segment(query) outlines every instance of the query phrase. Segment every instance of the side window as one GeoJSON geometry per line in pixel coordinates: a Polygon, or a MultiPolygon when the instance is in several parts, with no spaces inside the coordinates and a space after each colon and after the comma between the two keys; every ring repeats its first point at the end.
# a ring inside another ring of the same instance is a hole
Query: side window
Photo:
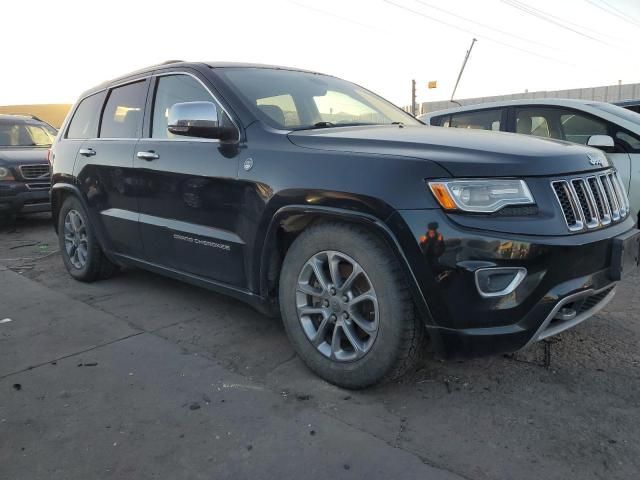
{"type": "Polygon", "coordinates": [[[231,125],[232,123],[206,88],[197,80],[189,75],[179,74],[158,77],[155,93],[152,121],[151,138],[179,138],[184,139],[188,137],[174,135],[167,130],[169,109],[176,103],[203,101],[211,102],[215,104],[218,110],[219,121],[221,125],[231,125]]]}
{"type": "Polygon", "coordinates": [[[615,135],[615,143],[621,145],[623,150],[628,153],[640,153],[640,137],[624,131],[618,130],[615,135]]]}
{"type": "Polygon", "coordinates": [[[76,109],[67,131],[66,138],[73,139],[80,139],[93,138],[97,137],[100,112],[104,102],[105,92],[101,92],[83,99],[76,109]]]}
{"type": "Polygon", "coordinates": [[[146,81],[141,81],[112,89],[110,93],[103,113],[100,131],[100,138],[138,138],[142,120],[146,94],[146,81]]]}
{"type": "Polygon", "coordinates": [[[560,133],[554,126],[553,121],[555,112],[551,109],[531,109],[525,108],[523,109],[516,109],[516,133],[536,136],[546,138],[562,139],[560,133]]]}
{"type": "Polygon", "coordinates": [[[297,126],[301,124],[298,112],[292,96],[288,94],[256,99],[256,102],[259,109],[266,115],[276,121],[279,125],[288,126],[297,126]]]}
{"type": "Polygon", "coordinates": [[[432,117],[430,120],[430,125],[434,126],[449,127],[450,125],[450,116],[448,115],[444,115],[442,116],[432,117]]]}
{"type": "Polygon", "coordinates": [[[451,115],[450,127],[454,128],[477,129],[500,131],[502,115],[502,109],[493,109],[487,110],[461,113],[459,114],[451,115]]]}
{"type": "Polygon", "coordinates": [[[605,122],[595,118],[573,111],[562,111],[560,117],[560,121],[562,128],[564,140],[576,143],[586,144],[590,136],[595,135],[608,135],[608,130],[605,122]]]}

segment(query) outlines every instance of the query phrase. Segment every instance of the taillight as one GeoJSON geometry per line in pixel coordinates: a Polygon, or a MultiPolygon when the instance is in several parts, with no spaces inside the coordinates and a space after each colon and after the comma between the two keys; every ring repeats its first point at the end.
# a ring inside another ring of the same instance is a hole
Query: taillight
{"type": "Polygon", "coordinates": [[[52,150],[50,147],[47,152],[47,160],[50,166],[52,166],[53,161],[53,157],[52,150]]]}

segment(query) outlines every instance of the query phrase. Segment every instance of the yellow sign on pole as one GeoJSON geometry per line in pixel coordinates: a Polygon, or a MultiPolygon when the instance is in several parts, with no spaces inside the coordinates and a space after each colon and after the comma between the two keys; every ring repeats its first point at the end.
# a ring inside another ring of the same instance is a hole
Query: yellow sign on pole
{"type": "Polygon", "coordinates": [[[437,88],[437,81],[429,81],[428,84],[428,89],[433,89],[437,88]]]}

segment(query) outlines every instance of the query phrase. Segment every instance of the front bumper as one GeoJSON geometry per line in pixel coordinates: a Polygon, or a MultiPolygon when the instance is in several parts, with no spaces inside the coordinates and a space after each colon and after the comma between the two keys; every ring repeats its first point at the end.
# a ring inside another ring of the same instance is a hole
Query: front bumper
{"type": "Polygon", "coordinates": [[[389,220],[389,225],[398,237],[417,284],[416,293],[424,300],[423,315],[436,351],[446,357],[472,357],[491,354],[514,352],[532,343],[572,327],[594,314],[608,303],[615,293],[616,282],[611,277],[612,238],[635,228],[632,218],[614,226],[578,235],[556,236],[511,235],[462,227],[451,220],[441,210],[408,210],[396,212],[389,220]],[[475,283],[475,270],[489,267],[522,267],[527,269],[527,276],[511,294],[487,299],[480,294],[475,283]],[[565,307],[576,315],[563,315],[565,307]]]}
{"type": "Polygon", "coordinates": [[[0,183],[0,214],[10,215],[43,212],[47,212],[51,210],[49,188],[34,188],[30,189],[25,183],[17,181],[5,182],[0,183]]]}

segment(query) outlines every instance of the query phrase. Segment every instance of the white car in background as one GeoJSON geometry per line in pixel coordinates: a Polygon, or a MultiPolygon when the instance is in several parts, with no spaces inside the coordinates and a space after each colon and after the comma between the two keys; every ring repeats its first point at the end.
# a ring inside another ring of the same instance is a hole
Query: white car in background
{"type": "Polygon", "coordinates": [[[618,170],[629,193],[632,214],[637,217],[640,211],[640,114],[608,103],[582,100],[560,99],[539,99],[535,100],[519,100],[478,104],[427,113],[417,117],[428,125],[457,128],[482,129],[532,135],[588,145],[603,150],[618,170]]]}

